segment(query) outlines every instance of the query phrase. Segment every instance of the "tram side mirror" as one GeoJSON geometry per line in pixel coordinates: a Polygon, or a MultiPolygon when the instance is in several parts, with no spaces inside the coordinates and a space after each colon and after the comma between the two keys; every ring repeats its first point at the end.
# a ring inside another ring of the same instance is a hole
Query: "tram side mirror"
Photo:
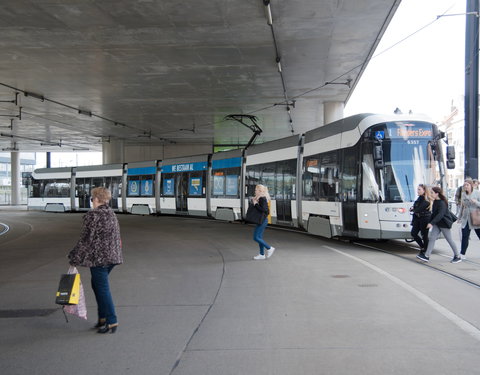
{"type": "Polygon", "coordinates": [[[446,154],[447,162],[446,160],[447,169],[454,169],[455,167],[455,160],[454,162],[455,156],[455,147],[453,146],[447,146],[446,149],[446,154]]]}
{"type": "Polygon", "coordinates": [[[382,145],[380,144],[376,144],[374,145],[373,154],[374,162],[374,166],[376,169],[380,169],[384,167],[383,150],[382,145]]]}

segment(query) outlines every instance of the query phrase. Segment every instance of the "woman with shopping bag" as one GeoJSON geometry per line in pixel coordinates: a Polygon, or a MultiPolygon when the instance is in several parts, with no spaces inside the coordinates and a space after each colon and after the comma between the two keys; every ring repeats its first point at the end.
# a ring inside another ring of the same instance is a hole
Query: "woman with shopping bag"
{"type": "Polygon", "coordinates": [[[80,239],[68,255],[70,265],[77,266],[89,267],[91,272],[91,283],[96,299],[98,307],[98,321],[95,327],[98,333],[117,332],[118,322],[110,289],[108,277],[114,266],[123,263],[119,224],[115,212],[107,205],[111,198],[111,192],[107,189],[100,186],[91,190],[91,199],[93,208],[84,217],[80,239]]]}
{"type": "Polygon", "coordinates": [[[462,259],[465,259],[466,252],[469,244],[469,239],[472,228],[480,240],[480,192],[474,188],[473,181],[466,180],[463,186],[463,190],[461,194],[461,206],[459,216],[459,220],[462,229],[461,252],[462,259]]]}

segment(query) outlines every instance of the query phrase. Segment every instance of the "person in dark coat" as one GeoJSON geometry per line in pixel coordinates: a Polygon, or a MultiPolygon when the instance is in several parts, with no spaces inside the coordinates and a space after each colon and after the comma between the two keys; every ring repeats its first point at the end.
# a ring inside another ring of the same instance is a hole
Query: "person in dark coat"
{"type": "Polygon", "coordinates": [[[434,200],[432,207],[432,214],[427,228],[431,229],[428,246],[425,253],[421,252],[415,257],[425,262],[428,262],[430,255],[433,250],[435,242],[441,233],[442,233],[452,249],[454,256],[451,262],[456,263],[461,262],[460,254],[454,241],[453,240],[450,228],[452,227],[453,222],[451,221],[450,214],[448,207],[448,201],[440,187],[433,187],[431,193],[434,200]]]}
{"type": "Polygon", "coordinates": [[[91,272],[91,284],[96,298],[98,309],[98,321],[95,327],[98,333],[117,332],[118,322],[110,289],[108,277],[114,266],[123,263],[119,223],[114,212],[108,205],[112,195],[108,189],[102,187],[98,187],[91,190],[91,200],[93,208],[84,217],[80,239],[68,255],[69,263],[73,266],[89,267],[91,272]]]}
{"type": "Polygon", "coordinates": [[[268,217],[269,211],[268,202],[270,201],[270,197],[267,186],[258,184],[255,190],[255,195],[252,199],[252,203],[256,209],[262,213],[265,217],[262,223],[256,225],[253,240],[259,244],[259,254],[254,257],[254,260],[263,260],[272,256],[275,248],[266,243],[263,238],[263,234],[268,224],[268,217]],[[266,255],[265,253],[265,249],[267,249],[266,255]]]}
{"type": "Polygon", "coordinates": [[[412,225],[411,234],[413,238],[417,243],[419,245],[422,252],[426,251],[428,244],[428,234],[429,230],[427,226],[430,220],[432,203],[429,198],[427,188],[424,184],[418,184],[417,191],[418,197],[411,209],[412,213],[412,225]],[[419,232],[421,233],[421,237],[419,236],[419,232]]]}

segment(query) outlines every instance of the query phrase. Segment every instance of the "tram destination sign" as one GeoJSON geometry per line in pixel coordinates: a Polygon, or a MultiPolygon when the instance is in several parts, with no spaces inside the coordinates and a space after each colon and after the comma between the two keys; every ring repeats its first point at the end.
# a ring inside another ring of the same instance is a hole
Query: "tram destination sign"
{"type": "Polygon", "coordinates": [[[394,122],[392,123],[388,123],[380,128],[375,129],[372,133],[373,137],[378,140],[389,139],[399,139],[399,138],[407,140],[413,138],[426,138],[430,139],[433,138],[433,132],[432,125],[428,123],[420,123],[394,122]]]}

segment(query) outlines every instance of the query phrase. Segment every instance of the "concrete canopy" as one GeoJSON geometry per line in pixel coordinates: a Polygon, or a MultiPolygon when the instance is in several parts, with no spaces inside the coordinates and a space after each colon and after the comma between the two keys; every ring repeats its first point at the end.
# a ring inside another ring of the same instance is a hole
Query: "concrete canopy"
{"type": "Polygon", "coordinates": [[[246,143],[253,133],[236,122],[222,120],[229,114],[254,114],[263,130],[261,141],[276,139],[323,125],[323,102],[346,102],[401,0],[271,0],[270,7],[274,28],[268,26],[264,0],[200,0],[179,2],[171,0],[3,0],[0,4],[0,102],[0,150],[41,151],[101,150],[104,140],[121,140],[126,145],[157,145],[177,143],[222,144],[246,143]],[[282,74],[278,68],[276,58],[280,59],[282,74]]]}

